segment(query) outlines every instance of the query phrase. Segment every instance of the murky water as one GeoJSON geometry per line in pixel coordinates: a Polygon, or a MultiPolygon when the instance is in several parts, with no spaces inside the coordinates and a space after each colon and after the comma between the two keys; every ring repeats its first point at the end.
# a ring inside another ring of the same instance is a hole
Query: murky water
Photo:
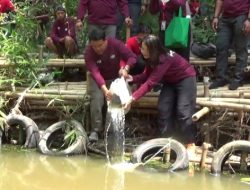
{"type": "Polygon", "coordinates": [[[92,155],[87,157],[83,155],[70,157],[51,157],[42,155],[36,152],[28,152],[6,151],[2,150],[0,154],[0,190],[164,190],[168,189],[172,190],[176,189],[195,190],[195,189],[204,190],[250,190],[250,185],[240,182],[240,178],[245,176],[215,177],[208,174],[201,173],[197,173],[193,176],[188,175],[187,171],[172,173],[168,173],[144,172],[132,169],[131,165],[127,165],[127,164],[111,166],[107,165],[105,158],[98,158],[92,155]]]}

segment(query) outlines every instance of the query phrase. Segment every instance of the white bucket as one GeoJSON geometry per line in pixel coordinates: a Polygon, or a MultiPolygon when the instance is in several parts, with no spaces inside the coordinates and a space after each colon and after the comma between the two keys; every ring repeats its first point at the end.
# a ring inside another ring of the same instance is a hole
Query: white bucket
{"type": "MultiPolygon", "coordinates": [[[[120,77],[122,78],[118,78],[112,82],[110,87],[110,91],[114,94],[110,103],[109,104],[110,107],[113,108],[120,108],[126,103],[130,100],[131,92],[130,88],[128,84],[125,80],[124,77],[120,77]]],[[[128,112],[129,110],[125,111],[128,112]]]]}

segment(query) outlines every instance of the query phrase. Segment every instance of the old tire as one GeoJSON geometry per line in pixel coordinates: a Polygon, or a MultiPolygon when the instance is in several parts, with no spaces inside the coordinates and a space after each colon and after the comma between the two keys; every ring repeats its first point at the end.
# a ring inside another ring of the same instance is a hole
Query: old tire
{"type": "Polygon", "coordinates": [[[171,151],[174,151],[176,155],[176,158],[174,162],[168,170],[169,171],[173,171],[187,168],[188,166],[189,160],[188,162],[188,157],[186,149],[181,143],[175,140],[168,138],[159,138],[155,139],[149,140],[140,145],[133,151],[131,159],[132,163],[142,163],[146,161],[145,158],[150,155],[154,154],[162,148],[168,144],[170,144],[170,147],[171,151]]]}
{"type": "Polygon", "coordinates": [[[214,155],[212,162],[211,169],[211,173],[216,175],[220,175],[223,167],[224,163],[230,154],[235,151],[242,151],[248,153],[250,153],[250,141],[238,140],[226,144],[221,147],[214,155]]]}
{"type": "Polygon", "coordinates": [[[78,121],[74,120],[66,121],[65,120],[56,123],[52,125],[45,130],[43,135],[39,143],[39,151],[44,154],[48,155],[59,156],[67,155],[80,154],[84,153],[86,151],[87,139],[87,135],[82,125],[78,121]],[[67,123],[74,127],[75,131],[76,129],[77,136],[75,140],[71,145],[64,149],[59,151],[51,150],[48,146],[49,141],[52,140],[53,140],[53,134],[63,129],[67,123]]]}
{"type": "Polygon", "coordinates": [[[11,126],[12,125],[19,125],[25,128],[26,134],[26,138],[24,146],[26,148],[36,148],[38,144],[40,136],[38,127],[34,121],[28,117],[27,117],[23,115],[11,114],[7,116],[6,119],[7,124],[11,126]]]}

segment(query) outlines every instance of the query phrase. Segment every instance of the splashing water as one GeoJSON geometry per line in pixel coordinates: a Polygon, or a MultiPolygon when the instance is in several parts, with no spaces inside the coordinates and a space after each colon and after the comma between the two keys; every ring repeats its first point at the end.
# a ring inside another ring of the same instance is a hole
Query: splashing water
{"type": "Polygon", "coordinates": [[[123,77],[122,77],[113,81],[110,86],[110,89],[113,93],[112,99],[108,104],[108,109],[106,117],[105,133],[106,151],[107,158],[108,162],[113,164],[116,163],[120,163],[124,162],[124,149],[125,139],[124,135],[125,119],[125,113],[123,107],[122,109],[122,104],[124,104],[129,101],[131,92],[128,85],[123,77]]]}
{"type": "Polygon", "coordinates": [[[125,138],[124,133],[125,119],[125,115],[124,110],[120,107],[108,106],[108,111],[106,117],[105,137],[106,153],[108,162],[113,164],[114,163],[120,163],[124,162],[124,150],[125,138]]]}

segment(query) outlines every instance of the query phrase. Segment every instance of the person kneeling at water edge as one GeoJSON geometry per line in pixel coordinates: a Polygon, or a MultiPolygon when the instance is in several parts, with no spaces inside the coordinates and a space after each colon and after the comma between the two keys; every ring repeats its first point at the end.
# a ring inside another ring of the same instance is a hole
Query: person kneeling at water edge
{"type": "Polygon", "coordinates": [[[180,127],[181,135],[183,139],[183,143],[187,145],[187,147],[194,147],[195,137],[195,132],[191,117],[195,113],[196,95],[196,73],[192,65],[190,64],[183,58],[175,52],[166,50],[160,43],[159,38],[153,35],[149,35],[142,40],[141,52],[145,60],[146,66],[144,72],[141,74],[133,76],[128,76],[133,83],[140,83],[142,84],[137,90],[133,92],[130,100],[124,105],[124,110],[128,109],[133,101],[137,101],[139,99],[153,88],[153,86],[161,81],[163,82],[163,86],[161,90],[158,102],[158,125],[162,137],[171,136],[171,134],[174,129],[175,119],[180,127]]]}

